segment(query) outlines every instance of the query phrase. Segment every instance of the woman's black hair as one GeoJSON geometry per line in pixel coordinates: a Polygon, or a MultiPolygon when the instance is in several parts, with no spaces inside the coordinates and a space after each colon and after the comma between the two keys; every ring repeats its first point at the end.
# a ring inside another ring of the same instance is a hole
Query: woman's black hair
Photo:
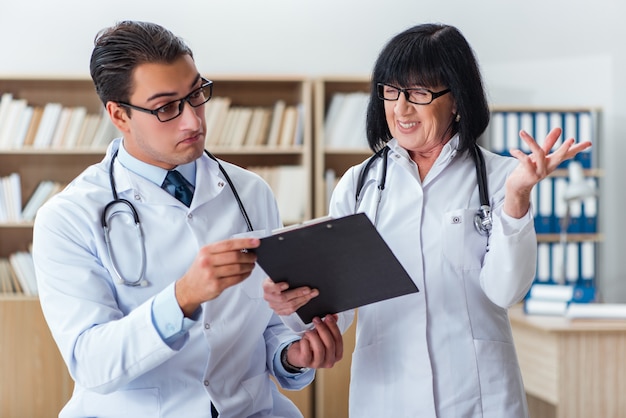
{"type": "Polygon", "coordinates": [[[478,64],[471,47],[458,29],[452,26],[441,24],[421,24],[408,29],[393,37],[381,51],[375,64],[371,84],[370,99],[367,111],[366,131],[368,143],[371,149],[375,151],[383,147],[392,137],[386,121],[384,104],[377,94],[377,83],[386,83],[401,87],[420,86],[428,88],[442,87],[449,88],[456,104],[457,113],[460,117],[459,121],[453,121],[450,130],[460,135],[459,151],[464,151],[473,147],[479,137],[485,130],[489,122],[490,113],[478,64]]]}

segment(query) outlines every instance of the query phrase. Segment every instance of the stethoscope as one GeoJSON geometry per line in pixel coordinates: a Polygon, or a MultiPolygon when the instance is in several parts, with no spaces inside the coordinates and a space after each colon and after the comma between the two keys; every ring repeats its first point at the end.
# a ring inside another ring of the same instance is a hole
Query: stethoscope
{"type": "MultiPolygon", "coordinates": [[[[113,199],[104,207],[101,217],[101,224],[104,231],[104,235],[109,259],[117,278],[117,283],[132,287],[148,285],[148,281],[144,278],[146,265],[146,260],[145,239],[141,230],[141,225],[138,213],[135,207],[130,201],[118,197],[113,173],[114,161],[117,156],[117,150],[112,157],[109,169],[109,176],[113,199]],[[107,220],[119,214],[124,214],[128,215],[128,212],[119,210],[112,212],[110,216],[107,216],[111,208],[117,204],[122,204],[128,208],[133,218],[136,234],[140,244],[141,259],[139,275],[135,280],[126,280],[121,273],[115,257],[109,234],[109,228],[107,220]]],[[[205,149],[205,153],[218,164],[219,169],[225,178],[231,189],[247,226],[248,232],[253,231],[252,224],[238,193],[230,177],[226,171],[215,156],[214,156],[205,149]]]]}
{"type": "MultiPolygon", "coordinates": [[[[477,144],[472,148],[476,168],[478,188],[479,190],[480,206],[474,216],[474,225],[478,233],[485,236],[489,235],[493,225],[492,218],[491,207],[489,203],[486,169],[484,157],[477,144]]],[[[378,191],[378,196],[376,204],[376,213],[374,217],[374,224],[376,224],[378,215],[378,210],[382,197],[382,193],[385,187],[387,172],[387,156],[389,151],[389,147],[385,146],[369,158],[360,173],[357,184],[355,199],[355,213],[360,202],[361,194],[366,178],[367,173],[375,160],[382,157],[382,167],[377,187],[378,191]]]]}

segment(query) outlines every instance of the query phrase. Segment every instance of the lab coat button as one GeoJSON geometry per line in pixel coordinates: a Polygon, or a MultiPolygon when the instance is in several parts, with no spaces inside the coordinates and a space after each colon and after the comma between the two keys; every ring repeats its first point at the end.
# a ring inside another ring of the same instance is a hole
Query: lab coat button
{"type": "Polygon", "coordinates": [[[192,219],[193,218],[193,214],[189,213],[188,213],[187,217],[188,219],[192,219]]]}
{"type": "Polygon", "coordinates": [[[222,188],[223,186],[224,188],[224,182],[220,181],[218,183],[218,187],[222,188]]]}
{"type": "Polygon", "coordinates": [[[135,193],[134,198],[136,201],[140,201],[141,199],[141,198],[140,194],[136,194],[135,193]]]}
{"type": "Polygon", "coordinates": [[[209,385],[209,381],[208,380],[204,380],[204,385],[208,387],[209,385]]]}
{"type": "Polygon", "coordinates": [[[204,326],[204,328],[208,330],[209,328],[210,330],[210,325],[209,323],[205,323],[204,326]]]}

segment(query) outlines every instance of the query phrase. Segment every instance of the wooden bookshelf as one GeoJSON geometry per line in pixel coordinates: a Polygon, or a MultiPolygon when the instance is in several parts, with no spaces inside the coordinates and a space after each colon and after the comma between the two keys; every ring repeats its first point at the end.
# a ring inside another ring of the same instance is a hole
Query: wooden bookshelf
{"type": "MultiPolygon", "coordinates": [[[[366,136],[362,137],[363,145],[358,147],[328,146],[325,134],[325,123],[331,101],[336,94],[368,93],[370,88],[369,77],[327,77],[319,78],[314,81],[314,136],[315,140],[314,155],[314,192],[315,216],[325,216],[328,212],[329,193],[334,187],[334,183],[329,185],[325,174],[327,170],[333,170],[336,179],[340,178],[348,168],[361,162],[370,156],[373,152],[368,148],[366,136]]],[[[348,417],[348,405],[351,359],[355,344],[356,320],[344,334],[344,358],[332,368],[318,370],[315,382],[315,418],[334,417],[348,417]]],[[[354,126],[356,121],[348,121],[354,126]]]]}
{"type": "MultiPolygon", "coordinates": [[[[333,170],[336,179],[341,177],[348,168],[363,161],[372,153],[367,144],[367,138],[363,136],[363,145],[356,148],[352,147],[348,148],[339,146],[327,147],[325,133],[325,121],[328,116],[329,107],[335,94],[368,93],[370,88],[369,77],[325,77],[316,79],[314,83],[314,133],[315,139],[314,172],[315,198],[314,196],[315,216],[325,216],[328,211],[329,190],[333,188],[334,184],[327,184],[327,180],[325,175],[327,170],[333,170]]],[[[363,115],[363,122],[366,116],[363,115]]],[[[357,122],[349,121],[355,124],[357,122]]]]}
{"type": "MultiPolygon", "coordinates": [[[[56,416],[70,396],[73,384],[44,320],[37,298],[8,294],[0,294],[0,321],[2,328],[0,374],[3,380],[0,390],[0,416],[56,416]]],[[[258,166],[278,167],[283,165],[302,167],[304,174],[303,184],[305,200],[303,220],[311,218],[313,213],[312,152],[312,124],[311,120],[312,84],[307,78],[296,76],[275,77],[269,76],[207,76],[214,81],[213,97],[226,96],[231,99],[232,105],[272,107],[278,99],[287,105],[300,107],[300,143],[291,146],[269,147],[265,146],[247,147],[220,146],[208,150],[218,157],[243,167],[258,166]]],[[[0,149],[0,178],[16,171],[21,176],[22,207],[41,180],[52,180],[67,183],[88,166],[102,160],[105,148],[55,149],[31,148],[0,149]]],[[[46,77],[0,76],[0,95],[9,92],[15,98],[26,99],[29,105],[44,106],[52,101],[66,106],[86,106],[88,113],[102,113],[102,105],[95,92],[91,79],[84,77],[46,77]]],[[[0,257],[6,258],[14,252],[27,250],[32,240],[32,222],[0,223],[0,257]]],[[[306,418],[313,418],[313,387],[296,392],[284,391],[299,407],[306,418]]]]}

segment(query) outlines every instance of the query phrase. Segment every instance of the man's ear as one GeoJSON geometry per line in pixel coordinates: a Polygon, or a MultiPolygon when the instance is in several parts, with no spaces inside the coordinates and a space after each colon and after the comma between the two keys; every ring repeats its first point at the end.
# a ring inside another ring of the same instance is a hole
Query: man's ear
{"type": "Polygon", "coordinates": [[[109,101],[106,105],[106,110],[112,122],[119,131],[126,134],[129,130],[129,116],[126,108],[122,106],[115,102],[109,101]]]}

